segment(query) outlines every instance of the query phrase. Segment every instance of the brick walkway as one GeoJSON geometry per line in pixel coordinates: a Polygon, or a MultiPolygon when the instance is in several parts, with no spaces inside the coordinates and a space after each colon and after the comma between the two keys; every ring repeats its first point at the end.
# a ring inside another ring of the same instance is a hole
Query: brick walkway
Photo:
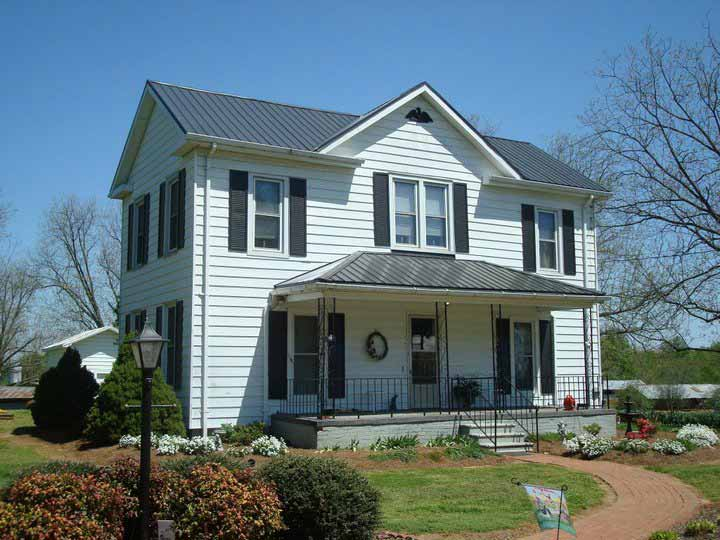
{"type": "MultiPolygon", "coordinates": [[[[614,490],[615,497],[610,503],[596,511],[591,510],[574,522],[580,540],[646,540],[651,533],[657,530],[667,529],[691,519],[705,502],[694,489],[668,475],[652,472],[642,468],[603,461],[589,461],[546,455],[528,455],[516,459],[537,463],[558,465],[594,475],[607,483],[614,490]]],[[[521,540],[548,540],[556,538],[556,531],[545,531],[525,538],[521,540]]],[[[573,537],[561,531],[561,539],[573,537]]]]}

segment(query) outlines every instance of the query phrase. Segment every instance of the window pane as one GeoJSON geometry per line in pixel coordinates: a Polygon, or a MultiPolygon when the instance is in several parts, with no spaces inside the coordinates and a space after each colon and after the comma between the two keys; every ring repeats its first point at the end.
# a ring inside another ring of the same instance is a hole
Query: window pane
{"type": "Polygon", "coordinates": [[[515,374],[516,386],[521,390],[533,390],[533,355],[532,332],[532,325],[529,323],[515,323],[514,335],[515,357],[515,374]]]}
{"type": "Polygon", "coordinates": [[[426,212],[427,216],[446,217],[446,207],[445,198],[446,188],[440,186],[426,185],[425,189],[426,199],[426,212]]]}
{"type": "Polygon", "coordinates": [[[396,214],[395,223],[396,243],[401,244],[408,244],[415,245],[417,244],[416,237],[416,221],[415,216],[402,215],[396,214]]]}
{"type": "Polygon", "coordinates": [[[415,194],[416,184],[401,182],[396,182],[395,187],[395,208],[396,212],[411,213],[415,213],[416,205],[416,198],[415,194]]]}
{"type": "Polygon", "coordinates": [[[295,344],[294,346],[296,354],[309,353],[318,353],[317,318],[313,316],[299,316],[295,318],[294,330],[295,344]]]}
{"type": "Polygon", "coordinates": [[[428,246],[441,247],[446,247],[446,220],[443,218],[434,218],[428,217],[426,220],[426,242],[428,246]]]}
{"type": "Polygon", "coordinates": [[[542,240],[554,240],[555,238],[556,227],[555,222],[555,214],[547,212],[538,212],[538,218],[539,238],[542,240]]]}
{"type": "Polygon", "coordinates": [[[256,180],[255,187],[255,212],[280,216],[280,184],[276,182],[256,180]]]}
{"type": "Polygon", "coordinates": [[[260,215],[256,215],[255,220],[255,247],[271,249],[280,249],[280,218],[278,217],[260,215]]]}
{"type": "Polygon", "coordinates": [[[294,356],[294,393],[298,395],[313,395],[317,394],[318,364],[318,355],[303,354],[294,356]]]}
{"type": "Polygon", "coordinates": [[[556,243],[553,241],[550,242],[541,240],[539,243],[540,259],[540,267],[547,269],[557,269],[557,262],[556,243]]]}

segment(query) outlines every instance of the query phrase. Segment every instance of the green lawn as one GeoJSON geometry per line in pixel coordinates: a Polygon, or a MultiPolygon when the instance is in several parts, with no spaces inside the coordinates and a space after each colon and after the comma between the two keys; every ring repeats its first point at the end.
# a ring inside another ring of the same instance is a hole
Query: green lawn
{"type": "Polygon", "coordinates": [[[695,465],[676,465],[653,467],[648,468],[652,470],[673,475],[682,481],[693,486],[701,492],[703,496],[712,501],[716,502],[720,501],[720,465],[697,464],[695,465]]]}
{"type": "MultiPolygon", "coordinates": [[[[30,448],[13,444],[5,440],[0,439],[0,488],[6,486],[14,476],[17,470],[27,466],[45,461],[45,459],[34,450],[30,448]]],[[[12,411],[14,416],[13,420],[0,420],[0,434],[4,434],[9,433],[17,427],[32,425],[32,419],[29,411],[23,410],[18,411],[12,411]]]]}
{"type": "Polygon", "coordinates": [[[531,502],[521,488],[512,484],[512,479],[554,487],[568,485],[568,500],[571,513],[599,504],[605,495],[602,489],[589,475],[553,466],[534,464],[511,464],[498,466],[470,468],[441,468],[416,470],[374,471],[366,473],[371,483],[382,492],[383,527],[393,531],[415,534],[441,533],[484,532],[518,527],[533,521],[531,502]]]}

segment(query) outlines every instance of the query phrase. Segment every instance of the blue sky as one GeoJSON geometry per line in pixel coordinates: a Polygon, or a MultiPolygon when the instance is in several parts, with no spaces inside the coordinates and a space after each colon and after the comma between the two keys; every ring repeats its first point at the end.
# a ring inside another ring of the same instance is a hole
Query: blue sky
{"type": "Polygon", "coordinates": [[[23,248],[32,246],[43,211],[55,196],[72,193],[104,200],[146,78],[279,101],[361,113],[424,79],[430,82],[464,114],[480,114],[500,124],[498,134],[543,144],[553,132],[576,129],[578,116],[595,90],[592,72],[605,55],[617,53],[624,45],[637,42],[648,27],[679,40],[699,40],[706,22],[720,21],[720,7],[708,1],[679,2],[675,1],[569,2],[384,2],[116,2],[4,2],[0,24],[0,50],[4,51],[0,82],[0,115],[4,128],[0,136],[0,192],[15,208],[10,230],[23,248]]]}

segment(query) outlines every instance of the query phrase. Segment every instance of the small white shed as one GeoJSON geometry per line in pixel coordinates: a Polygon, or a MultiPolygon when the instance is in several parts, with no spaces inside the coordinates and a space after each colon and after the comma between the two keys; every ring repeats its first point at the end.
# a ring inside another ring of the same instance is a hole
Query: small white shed
{"type": "Polygon", "coordinates": [[[56,366],[66,349],[72,347],[77,349],[82,359],[82,364],[92,373],[100,384],[110,372],[116,357],[118,346],[118,329],[112,326],[106,326],[83,332],[47,346],[42,349],[45,354],[47,368],[56,366]]]}

